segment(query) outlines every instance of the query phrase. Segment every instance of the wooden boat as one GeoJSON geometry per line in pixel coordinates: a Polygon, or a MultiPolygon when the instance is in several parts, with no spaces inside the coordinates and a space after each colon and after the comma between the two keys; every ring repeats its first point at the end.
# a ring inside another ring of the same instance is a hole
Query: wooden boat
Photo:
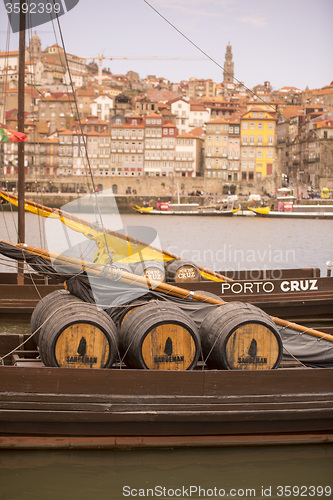
{"type": "MultiPolygon", "coordinates": [[[[332,368],[305,368],[296,361],[275,369],[265,369],[265,362],[258,356],[256,343],[252,341],[247,358],[235,361],[247,369],[240,370],[219,370],[206,367],[203,357],[193,370],[150,370],[125,368],[120,359],[107,369],[87,368],[96,362],[84,354],[87,347],[84,342],[72,345],[79,355],[63,357],[67,363],[76,363],[77,368],[45,366],[38,350],[31,337],[20,334],[2,334],[0,338],[0,448],[104,448],[150,446],[205,446],[288,443],[332,443],[333,433],[333,402],[332,368]],[[80,362],[84,367],[77,369],[80,362]],[[259,369],[252,370],[251,365],[259,369]]],[[[34,295],[49,292],[51,287],[64,287],[58,284],[38,284],[33,280],[31,284],[3,285],[5,292],[2,313],[6,310],[17,317],[17,305],[29,312],[34,305],[34,295]]],[[[19,214],[23,204],[24,177],[20,187],[19,214]]],[[[179,286],[164,284],[166,289],[179,292],[179,286]]],[[[187,289],[184,294],[190,298],[196,297],[196,292],[187,289]]],[[[69,339],[74,331],[69,326],[62,331],[70,331],[69,339]]],[[[203,287],[202,281],[190,285],[203,287]]],[[[54,340],[57,347],[61,332],[54,340]]],[[[164,348],[170,347],[169,337],[164,348]]],[[[322,340],[326,333],[319,333],[322,340]]],[[[279,361],[280,353],[274,353],[279,361]]],[[[26,248],[20,247],[22,255],[26,248]]],[[[290,322],[284,322],[287,329],[290,322]]],[[[303,329],[310,331],[310,326],[303,329]]],[[[166,357],[173,357],[165,352],[166,357]]],[[[210,298],[210,302],[218,299],[210,298]]]]}
{"type": "Polygon", "coordinates": [[[248,207],[248,209],[257,215],[262,217],[281,218],[287,218],[310,219],[333,219],[333,205],[292,205],[292,211],[273,211],[268,208],[270,207],[264,207],[254,208],[248,207]]]}
{"type": "MultiPolygon", "coordinates": [[[[52,368],[44,366],[33,340],[26,335],[0,335],[0,356],[15,351],[4,359],[5,365],[0,367],[0,448],[78,448],[120,448],[169,446],[214,446],[260,444],[333,443],[333,389],[332,368],[307,368],[297,361],[286,361],[276,370],[218,370],[207,367],[201,360],[193,370],[146,370],[130,369],[118,362],[109,369],[52,368]],[[26,340],[18,351],[17,346],[26,340]]],[[[260,288],[267,294],[272,294],[272,286],[276,287],[276,296],[285,294],[283,302],[279,297],[280,306],[290,301],[290,294],[296,293],[298,303],[308,304],[303,298],[308,290],[295,292],[295,283],[304,284],[306,278],[309,288],[317,288],[312,292],[321,294],[322,300],[327,300],[326,321],[332,321],[332,278],[314,278],[318,273],[314,270],[304,270],[303,280],[290,278],[296,273],[286,274],[282,280],[260,280],[250,289],[251,282],[244,280],[219,283],[204,282],[179,284],[189,295],[199,288],[213,293],[224,287],[223,295],[243,298],[248,294],[261,300],[260,288]],[[239,294],[240,285],[245,293],[239,294]]],[[[329,322],[327,337],[333,329],[329,322]]],[[[323,313],[317,317],[318,322],[325,317],[323,313]]],[[[274,309],[274,300],[269,302],[274,309]]]]}
{"type": "Polygon", "coordinates": [[[333,417],[332,402],[333,394],[331,369],[314,369],[288,368],[259,372],[200,370],[190,372],[154,371],[117,369],[97,370],[62,368],[43,368],[38,362],[30,361],[17,366],[0,366],[0,448],[20,449],[39,448],[60,448],[73,449],[198,446],[297,444],[312,443],[333,443],[332,423],[333,417]]]}
{"type": "Polygon", "coordinates": [[[223,208],[222,206],[218,210],[215,206],[209,207],[201,207],[197,204],[173,204],[161,204],[161,207],[159,209],[155,209],[152,207],[141,207],[137,205],[133,206],[133,209],[137,212],[141,214],[158,215],[178,215],[215,216],[231,216],[236,213],[241,209],[237,208],[223,208]]]}

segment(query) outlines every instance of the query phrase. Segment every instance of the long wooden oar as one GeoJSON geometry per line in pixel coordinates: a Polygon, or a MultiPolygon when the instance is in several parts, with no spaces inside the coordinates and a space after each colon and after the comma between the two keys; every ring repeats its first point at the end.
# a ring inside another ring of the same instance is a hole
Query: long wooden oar
{"type": "MultiPolygon", "coordinates": [[[[171,259],[180,260],[179,257],[169,252],[150,245],[135,238],[107,228],[99,229],[95,227],[93,223],[57,208],[51,208],[25,199],[25,204],[30,204],[38,211],[47,212],[58,215],[60,219],[63,218],[67,218],[72,221],[85,225],[95,230],[105,231],[106,234],[110,235],[134,244],[146,246],[167,256],[171,259]]],[[[201,266],[197,265],[200,271],[207,274],[215,277],[223,281],[234,281],[231,279],[221,274],[201,266]]],[[[7,200],[15,205],[17,204],[17,197],[14,195],[1,190],[0,191],[0,196],[7,200]]]]}
{"type": "MultiPolygon", "coordinates": [[[[217,299],[195,292],[189,292],[179,287],[142,277],[125,271],[121,271],[120,280],[124,282],[141,286],[147,289],[153,289],[180,298],[218,305],[227,304],[221,299],[217,299]]],[[[24,250],[28,253],[42,257],[49,261],[58,263],[64,265],[69,265],[77,269],[82,270],[82,260],[51,252],[24,244],[11,245],[24,250]]],[[[271,317],[275,324],[286,328],[290,328],[299,332],[304,333],[333,342],[333,335],[327,334],[318,330],[304,327],[304,326],[275,317],[271,317]]],[[[85,270],[89,270],[90,273],[101,276],[101,272],[104,268],[104,266],[84,261],[85,270]]],[[[118,277],[116,268],[110,267],[107,272],[106,277],[110,279],[118,277]]]]}

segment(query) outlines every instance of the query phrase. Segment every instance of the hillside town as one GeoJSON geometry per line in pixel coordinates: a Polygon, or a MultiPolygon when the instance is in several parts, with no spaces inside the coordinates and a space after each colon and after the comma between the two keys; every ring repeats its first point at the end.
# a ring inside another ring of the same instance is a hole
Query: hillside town
{"type": "MultiPolygon", "coordinates": [[[[103,66],[102,55],[91,61],[78,55],[68,54],[57,43],[42,50],[42,44],[38,34],[33,34],[26,50],[25,77],[25,133],[29,135],[25,148],[25,175],[27,191],[64,192],[84,193],[89,189],[88,173],[93,172],[95,185],[101,190],[112,187],[116,194],[173,195],[178,188],[187,195],[193,192],[218,194],[252,193],[274,195],[279,187],[291,187],[298,197],[312,197],[323,188],[333,189],[333,82],[319,89],[302,90],[288,85],[275,91],[268,80],[250,89],[236,79],[231,43],[227,45],[221,82],[192,78],[175,83],[162,76],[148,75],[142,79],[138,73],[114,74],[103,66]]],[[[0,127],[16,130],[18,109],[18,52],[0,52],[0,127]]],[[[17,179],[17,144],[8,142],[0,145],[0,186],[15,191],[17,179]]]]}

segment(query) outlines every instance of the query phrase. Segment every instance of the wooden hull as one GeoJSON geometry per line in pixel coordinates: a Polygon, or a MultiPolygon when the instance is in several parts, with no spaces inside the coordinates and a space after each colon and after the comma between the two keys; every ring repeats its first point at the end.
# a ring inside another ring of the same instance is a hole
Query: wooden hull
{"type": "Polygon", "coordinates": [[[171,210],[159,210],[153,209],[148,211],[144,208],[136,208],[135,211],[141,214],[147,215],[178,216],[176,215],[189,216],[187,215],[195,216],[231,216],[239,211],[238,209],[226,210],[204,210],[206,209],[200,210],[179,210],[175,211],[171,210]]]}
{"type": "MultiPolygon", "coordinates": [[[[6,366],[0,366],[0,448],[60,448],[69,449],[198,446],[260,445],[333,442],[333,368],[305,368],[296,362],[283,361],[282,368],[261,371],[223,370],[202,370],[202,363],[194,371],[170,371],[140,370],[115,367],[108,369],[47,368],[36,358],[38,354],[31,338],[21,350],[5,360],[6,366]]],[[[178,284],[190,290],[205,290],[216,294],[228,301],[250,301],[270,314],[311,326],[317,326],[326,333],[333,333],[333,278],[320,278],[316,269],[302,270],[281,270],[280,279],[270,279],[275,275],[273,271],[267,271],[251,282],[246,274],[239,274],[242,280],[222,283],[203,282],[178,284]],[[316,290],[290,290],[292,283],[302,283],[303,288],[314,286],[316,290]]],[[[7,284],[0,285],[0,314],[16,320],[19,312],[28,318],[40,297],[63,287],[62,283],[15,286],[12,277],[7,276],[7,284]]],[[[0,335],[0,356],[9,352],[26,339],[27,335],[0,335]]]]}
{"type": "Polygon", "coordinates": [[[72,448],[158,446],[205,446],[315,442],[333,442],[333,388],[332,369],[283,369],[260,372],[222,371],[165,372],[137,370],[101,370],[18,367],[0,367],[0,448],[72,448]]]}
{"type": "MultiPolygon", "coordinates": [[[[180,287],[190,290],[203,290],[219,296],[226,301],[237,301],[250,302],[259,307],[269,314],[304,324],[315,325],[321,329],[325,328],[326,333],[333,333],[333,277],[320,278],[318,269],[286,269],[267,271],[263,272],[258,270],[229,273],[234,282],[218,282],[202,281],[195,283],[176,283],[180,287]]],[[[36,287],[27,276],[25,285],[19,286],[15,284],[16,275],[3,273],[0,276],[0,317],[16,318],[20,316],[29,318],[33,310],[41,298],[56,290],[64,289],[62,283],[50,280],[46,285],[40,276],[36,287]]],[[[222,274],[229,274],[221,271],[222,274]]]]}
{"type": "Polygon", "coordinates": [[[252,210],[255,214],[261,217],[276,218],[283,218],[287,219],[291,218],[304,219],[333,219],[333,212],[289,212],[269,211],[268,213],[253,209],[252,210]]]}

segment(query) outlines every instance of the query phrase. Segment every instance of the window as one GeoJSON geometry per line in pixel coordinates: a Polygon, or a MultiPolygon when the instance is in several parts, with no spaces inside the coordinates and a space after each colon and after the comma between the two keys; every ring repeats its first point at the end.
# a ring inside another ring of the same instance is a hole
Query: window
{"type": "Polygon", "coordinates": [[[257,112],[253,112],[252,115],[253,118],[256,118],[257,116],[257,112]]]}
{"type": "Polygon", "coordinates": [[[246,172],[242,172],[242,180],[246,180],[247,178],[247,173],[246,172]]]}
{"type": "Polygon", "coordinates": [[[263,122],[258,122],[258,129],[261,129],[259,130],[263,129],[263,122]]]}
{"type": "Polygon", "coordinates": [[[220,150],[219,146],[218,148],[217,146],[215,149],[215,154],[219,154],[220,150]]]}
{"type": "Polygon", "coordinates": [[[263,151],[261,150],[257,150],[257,158],[262,158],[263,156],[263,151]]]}
{"type": "Polygon", "coordinates": [[[254,130],[255,128],[255,122],[250,122],[250,129],[254,130]]]}
{"type": "Polygon", "coordinates": [[[255,136],[250,136],[249,139],[249,143],[250,145],[254,145],[255,143],[255,136]]]}
{"type": "Polygon", "coordinates": [[[248,129],[248,122],[243,122],[242,127],[244,130],[247,129],[248,129]]]}
{"type": "Polygon", "coordinates": [[[257,172],[256,175],[257,180],[261,180],[262,176],[262,173],[261,172],[257,172]]]}
{"type": "Polygon", "coordinates": [[[253,180],[254,178],[254,173],[253,172],[249,172],[249,180],[253,180]]]}
{"type": "Polygon", "coordinates": [[[263,136],[259,135],[257,137],[257,142],[258,146],[262,146],[263,144],[263,136]]]}
{"type": "Polygon", "coordinates": [[[248,136],[243,136],[242,139],[242,143],[243,145],[247,145],[248,143],[248,136]]]}
{"type": "Polygon", "coordinates": [[[272,147],[273,143],[273,136],[268,136],[268,145],[271,145],[272,147]]]}
{"type": "Polygon", "coordinates": [[[272,122],[268,122],[268,128],[269,130],[273,130],[274,128],[274,123],[272,122]]]}

